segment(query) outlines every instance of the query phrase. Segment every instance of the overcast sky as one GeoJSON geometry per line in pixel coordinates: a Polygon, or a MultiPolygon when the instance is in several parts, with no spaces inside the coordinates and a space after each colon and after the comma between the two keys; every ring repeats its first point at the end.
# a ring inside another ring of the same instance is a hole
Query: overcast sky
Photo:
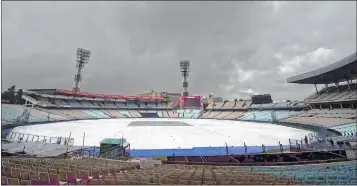
{"type": "Polygon", "coordinates": [[[182,78],[179,69],[179,60],[187,59],[191,61],[191,69],[189,79],[189,93],[207,96],[210,92],[228,99],[247,97],[250,93],[271,93],[274,100],[301,99],[315,91],[313,85],[287,84],[287,78],[334,62],[356,51],[356,2],[254,2],[2,2],[2,91],[13,84],[20,88],[53,88],[72,89],[75,70],[76,48],[85,48],[93,51],[89,63],[83,71],[82,91],[101,93],[131,95],[146,90],[181,92],[182,78]]]}

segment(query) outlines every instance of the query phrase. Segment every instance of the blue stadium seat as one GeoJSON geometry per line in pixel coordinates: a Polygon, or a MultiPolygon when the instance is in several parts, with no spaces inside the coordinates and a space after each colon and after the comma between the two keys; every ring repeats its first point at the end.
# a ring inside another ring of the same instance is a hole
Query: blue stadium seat
{"type": "Polygon", "coordinates": [[[287,106],[291,103],[289,102],[278,102],[276,103],[275,103],[274,107],[289,107],[287,106]]]}
{"type": "Polygon", "coordinates": [[[163,117],[163,115],[162,111],[157,111],[158,116],[161,118],[163,117]]]}
{"type": "Polygon", "coordinates": [[[261,106],[261,104],[253,104],[249,107],[252,108],[260,108],[261,106]]]}
{"type": "Polygon", "coordinates": [[[97,119],[103,118],[103,117],[99,115],[95,112],[92,110],[83,110],[83,112],[95,118],[99,118],[97,119]]]}
{"type": "Polygon", "coordinates": [[[181,114],[185,113],[186,110],[177,110],[177,113],[181,114]]]}
{"type": "Polygon", "coordinates": [[[194,114],[193,114],[192,118],[197,119],[200,117],[200,114],[196,114],[198,113],[194,114]]]}
{"type": "Polygon", "coordinates": [[[349,123],[351,124],[346,124],[332,127],[330,128],[336,130],[342,133],[343,136],[355,136],[357,131],[357,128],[355,123],[349,123]]]}
{"type": "Polygon", "coordinates": [[[11,122],[16,121],[17,117],[21,116],[22,115],[22,111],[17,110],[12,108],[7,107],[3,105],[1,107],[1,118],[2,120],[11,121],[11,122]]]}
{"type": "Polygon", "coordinates": [[[272,116],[274,111],[275,113],[276,119],[279,120],[284,119],[288,117],[294,116],[300,113],[301,112],[293,111],[282,110],[277,111],[269,110],[263,110],[261,111],[249,111],[245,113],[239,118],[237,119],[240,120],[257,121],[270,122],[272,121],[272,116]]]}
{"type": "Polygon", "coordinates": [[[184,113],[183,116],[183,118],[191,118],[195,115],[194,114],[188,113],[184,113]]]}
{"type": "Polygon", "coordinates": [[[311,165],[291,166],[285,167],[287,166],[279,166],[271,167],[263,166],[265,167],[259,166],[254,166],[245,169],[249,169],[252,171],[265,173],[280,177],[292,178],[299,182],[303,183],[305,185],[335,185],[342,184],[340,185],[355,184],[356,182],[356,161],[347,161],[349,162],[344,162],[324,164],[323,166],[319,165],[311,165]]]}
{"type": "Polygon", "coordinates": [[[99,116],[101,118],[110,118],[108,115],[99,110],[96,109],[91,111],[93,112],[99,116]]]}

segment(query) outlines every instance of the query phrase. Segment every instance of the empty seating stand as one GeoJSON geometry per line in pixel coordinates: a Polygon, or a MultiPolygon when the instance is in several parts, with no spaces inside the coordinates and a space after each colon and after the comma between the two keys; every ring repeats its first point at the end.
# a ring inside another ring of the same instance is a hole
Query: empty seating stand
{"type": "Polygon", "coordinates": [[[210,119],[215,118],[219,113],[220,115],[221,111],[212,111],[208,113],[204,118],[210,119]]]}
{"type": "Polygon", "coordinates": [[[217,109],[221,109],[223,107],[224,103],[225,102],[215,102],[214,105],[214,107],[212,108],[217,109]]]}
{"type": "Polygon", "coordinates": [[[319,93],[316,93],[312,95],[305,99],[306,102],[314,103],[321,102],[326,102],[345,101],[354,100],[357,98],[356,91],[356,84],[350,84],[351,90],[348,89],[348,85],[345,85],[339,86],[339,91],[338,91],[336,86],[328,87],[327,89],[325,88],[319,91],[319,93]]]}
{"type": "Polygon", "coordinates": [[[170,118],[178,118],[179,116],[178,112],[174,110],[168,110],[167,112],[170,118]]]}
{"type": "Polygon", "coordinates": [[[230,111],[225,111],[220,113],[217,115],[213,117],[216,119],[223,119],[227,116],[233,113],[230,111]]]}
{"type": "Polygon", "coordinates": [[[129,110],[130,115],[135,118],[139,118],[143,116],[136,110],[129,110]]]}
{"type": "Polygon", "coordinates": [[[226,102],[222,108],[223,109],[229,109],[229,110],[233,109],[234,105],[235,107],[236,102],[232,101],[227,101],[229,102],[226,102]]]}
{"type": "Polygon", "coordinates": [[[246,101],[243,100],[241,101],[236,102],[235,106],[232,108],[237,109],[243,109],[244,108],[246,104],[245,105],[246,101]]]}
{"type": "Polygon", "coordinates": [[[169,111],[163,110],[165,111],[162,111],[164,119],[165,118],[169,118],[170,117],[168,113],[169,111]]]}
{"type": "Polygon", "coordinates": [[[134,170],[140,168],[140,164],[134,163],[111,160],[93,159],[86,158],[78,160],[58,159],[30,158],[14,157],[16,158],[2,158],[1,169],[2,167],[2,185],[6,184],[11,185],[29,184],[30,185],[65,185],[63,184],[77,185],[98,183],[106,184],[110,183],[115,184],[123,184],[124,179],[124,175],[119,172],[134,170]]]}
{"type": "Polygon", "coordinates": [[[226,116],[221,119],[228,119],[226,120],[232,119],[236,119],[242,116],[245,112],[239,111],[235,111],[226,116]]]}
{"type": "Polygon", "coordinates": [[[124,102],[117,102],[115,103],[118,109],[127,109],[128,108],[124,102]]]}
{"type": "Polygon", "coordinates": [[[296,123],[311,124],[324,126],[329,127],[331,127],[344,124],[354,123],[355,122],[356,114],[356,110],[348,109],[336,109],[332,110],[324,109],[320,110],[318,109],[314,109],[307,112],[302,112],[302,114],[298,115],[297,116],[288,118],[282,121],[293,123],[296,123]]]}
{"type": "Polygon", "coordinates": [[[126,110],[125,110],[119,110],[120,113],[124,116],[128,118],[134,117],[130,114],[130,112],[126,110]]]}
{"type": "Polygon", "coordinates": [[[278,177],[283,178],[289,178],[297,180],[295,181],[307,185],[356,185],[356,161],[348,161],[346,162],[333,163],[325,164],[312,165],[300,166],[287,166],[265,167],[267,166],[261,167],[258,166],[254,167],[249,167],[250,170],[254,172],[265,173],[278,177]]]}
{"type": "Polygon", "coordinates": [[[352,136],[357,136],[357,128],[356,123],[351,123],[349,124],[345,124],[331,127],[331,129],[338,130],[336,131],[342,132],[340,133],[344,136],[354,137],[352,136]]]}
{"type": "Polygon", "coordinates": [[[207,109],[212,109],[214,107],[214,103],[210,103],[206,108],[207,109]]]}

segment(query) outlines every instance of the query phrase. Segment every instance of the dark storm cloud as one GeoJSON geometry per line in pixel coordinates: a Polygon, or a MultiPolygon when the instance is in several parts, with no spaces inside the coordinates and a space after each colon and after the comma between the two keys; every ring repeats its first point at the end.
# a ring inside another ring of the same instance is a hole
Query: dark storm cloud
{"type": "Polygon", "coordinates": [[[92,56],[89,63],[84,70],[82,90],[101,93],[135,94],[140,91],[151,89],[159,91],[181,92],[181,75],[178,69],[178,60],[189,59],[192,67],[189,79],[189,89],[192,94],[208,95],[210,93],[230,99],[248,96],[252,93],[271,93],[274,99],[300,99],[312,93],[314,89],[312,85],[286,84],[286,78],[336,61],[356,51],[356,2],[276,2],[3,2],[3,46],[2,75],[3,89],[13,84],[23,88],[71,88],[75,69],[75,53],[78,46],[92,50],[92,56]]]}

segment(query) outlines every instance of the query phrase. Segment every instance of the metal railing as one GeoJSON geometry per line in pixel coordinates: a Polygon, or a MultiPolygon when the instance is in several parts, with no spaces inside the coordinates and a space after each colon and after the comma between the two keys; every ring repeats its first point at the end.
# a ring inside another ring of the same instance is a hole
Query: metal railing
{"type": "Polygon", "coordinates": [[[39,135],[16,132],[11,131],[7,133],[8,134],[3,133],[2,138],[3,138],[11,142],[34,142],[51,143],[55,143],[63,145],[67,145],[72,146],[74,142],[74,138],[59,137],[55,137],[39,135]]]}

